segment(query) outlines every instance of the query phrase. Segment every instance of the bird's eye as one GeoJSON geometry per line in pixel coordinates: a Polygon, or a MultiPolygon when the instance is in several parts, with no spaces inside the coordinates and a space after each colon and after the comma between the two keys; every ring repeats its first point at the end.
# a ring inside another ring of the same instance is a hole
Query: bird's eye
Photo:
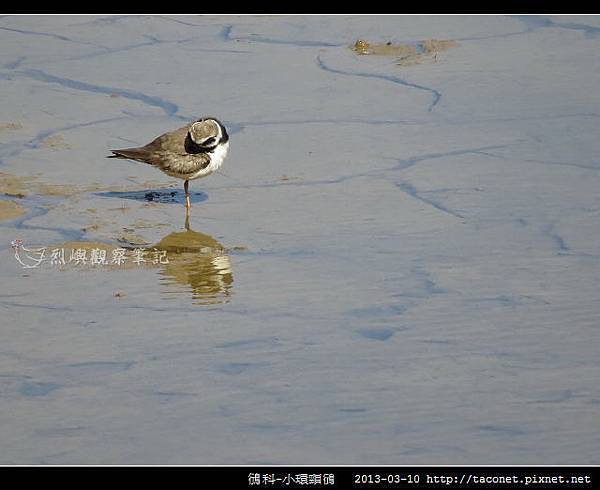
{"type": "Polygon", "coordinates": [[[207,139],[201,144],[204,146],[211,146],[216,142],[216,138],[212,137],[211,137],[207,139]]]}

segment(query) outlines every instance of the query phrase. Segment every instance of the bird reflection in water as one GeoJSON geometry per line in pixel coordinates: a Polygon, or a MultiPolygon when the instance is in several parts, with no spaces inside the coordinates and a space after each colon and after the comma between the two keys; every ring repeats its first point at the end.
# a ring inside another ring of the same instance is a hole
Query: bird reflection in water
{"type": "Polygon", "coordinates": [[[162,283],[169,288],[164,292],[168,295],[176,295],[181,294],[181,288],[171,290],[170,286],[181,285],[191,287],[193,303],[200,305],[209,305],[229,302],[233,280],[230,260],[226,248],[211,236],[192,230],[189,223],[189,212],[186,212],[185,231],[170,233],[153,247],[159,250],[167,251],[168,261],[159,272],[163,277],[162,283]]]}

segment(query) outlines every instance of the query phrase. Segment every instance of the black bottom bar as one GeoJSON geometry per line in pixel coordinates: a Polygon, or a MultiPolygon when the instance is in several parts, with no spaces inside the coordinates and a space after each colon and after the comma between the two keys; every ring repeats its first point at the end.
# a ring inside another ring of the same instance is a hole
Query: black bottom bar
{"type": "Polygon", "coordinates": [[[561,489],[593,489],[595,482],[600,484],[599,466],[384,466],[24,466],[1,466],[0,471],[6,478],[18,476],[21,485],[41,481],[45,486],[52,481],[56,482],[77,481],[81,484],[106,482],[114,483],[130,476],[135,478],[138,483],[144,480],[155,483],[162,481],[172,484],[177,478],[185,477],[188,482],[194,481],[193,488],[221,488],[225,484],[228,488],[267,489],[407,489],[440,488],[507,489],[511,488],[536,489],[548,488],[561,489]]]}

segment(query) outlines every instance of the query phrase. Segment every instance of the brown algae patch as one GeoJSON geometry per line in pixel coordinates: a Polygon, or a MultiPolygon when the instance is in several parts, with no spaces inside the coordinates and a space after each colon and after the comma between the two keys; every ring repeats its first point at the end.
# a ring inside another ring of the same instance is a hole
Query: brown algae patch
{"type": "Polygon", "coordinates": [[[390,42],[384,43],[370,43],[366,40],[358,39],[351,48],[359,55],[368,55],[389,56],[398,57],[397,64],[403,66],[407,66],[429,60],[437,61],[437,54],[459,45],[455,40],[442,40],[430,39],[417,42],[413,44],[394,44],[390,42]]]}
{"type": "Polygon", "coordinates": [[[48,196],[69,197],[79,192],[79,190],[76,186],[65,184],[50,184],[36,181],[37,177],[22,176],[18,176],[2,172],[0,172],[0,193],[9,196],[21,198],[26,197],[31,191],[35,194],[48,196]]]}
{"type": "Polygon", "coordinates": [[[66,149],[70,149],[71,147],[64,139],[64,137],[60,134],[56,134],[45,139],[41,142],[42,146],[57,151],[66,149]]]}
{"type": "Polygon", "coordinates": [[[4,195],[22,198],[26,196],[29,185],[32,179],[31,177],[21,177],[6,173],[0,172],[0,193],[4,194],[4,195]]]}
{"type": "Polygon", "coordinates": [[[105,224],[102,222],[93,222],[81,228],[81,230],[85,233],[92,231],[96,231],[105,224]]]}
{"type": "Polygon", "coordinates": [[[67,184],[54,184],[40,183],[35,185],[35,189],[38,194],[46,196],[63,197],[69,197],[74,195],[78,193],[79,189],[75,186],[67,184]]]}
{"type": "Polygon", "coordinates": [[[173,232],[165,237],[155,245],[156,248],[177,253],[191,252],[192,253],[206,253],[213,252],[218,254],[224,251],[225,247],[212,237],[208,235],[190,229],[180,232],[173,232]]]}
{"type": "Polygon", "coordinates": [[[149,229],[162,228],[170,226],[169,224],[165,223],[154,223],[146,220],[140,219],[139,219],[134,222],[132,226],[136,229],[149,229]]]}
{"type": "Polygon", "coordinates": [[[18,130],[23,128],[23,125],[19,123],[9,122],[7,123],[0,123],[0,131],[9,130],[18,130]]]}
{"type": "Polygon", "coordinates": [[[395,56],[400,56],[402,57],[415,55],[418,53],[416,45],[404,44],[392,44],[391,42],[385,43],[370,43],[365,40],[360,39],[355,42],[352,49],[360,55],[372,55],[395,56]]]}
{"type": "Polygon", "coordinates": [[[150,243],[141,236],[132,232],[134,231],[130,229],[122,229],[124,230],[115,237],[117,241],[126,245],[133,246],[137,246],[146,245],[150,243]]]}
{"type": "Polygon", "coordinates": [[[0,221],[7,220],[12,220],[26,213],[24,208],[14,201],[10,201],[0,200],[0,221]]]}
{"type": "Polygon", "coordinates": [[[458,42],[453,40],[444,40],[428,39],[430,40],[425,40],[420,43],[423,47],[425,49],[425,53],[430,54],[439,52],[447,50],[454,47],[458,46],[458,42]]]}
{"type": "Polygon", "coordinates": [[[70,184],[53,184],[39,181],[41,173],[34,176],[19,176],[3,172],[0,172],[0,194],[13,197],[23,198],[31,193],[51,197],[71,197],[81,192],[108,191],[124,192],[128,191],[145,189],[152,185],[156,186],[156,183],[143,183],[125,186],[103,186],[96,183],[83,187],[70,184]]]}
{"type": "Polygon", "coordinates": [[[286,182],[294,180],[298,180],[300,179],[299,177],[291,176],[284,174],[279,177],[279,180],[282,182],[286,182]]]}

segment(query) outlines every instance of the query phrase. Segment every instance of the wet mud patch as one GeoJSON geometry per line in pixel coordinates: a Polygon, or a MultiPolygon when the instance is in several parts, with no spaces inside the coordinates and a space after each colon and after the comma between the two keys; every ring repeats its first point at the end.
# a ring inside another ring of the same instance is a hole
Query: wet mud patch
{"type": "Polygon", "coordinates": [[[397,64],[401,66],[407,66],[428,61],[437,61],[438,54],[451,48],[458,46],[457,42],[453,40],[441,40],[431,39],[420,41],[415,43],[395,44],[391,42],[383,43],[371,43],[362,39],[358,39],[351,48],[351,49],[359,55],[366,55],[389,56],[397,58],[397,64]]]}

